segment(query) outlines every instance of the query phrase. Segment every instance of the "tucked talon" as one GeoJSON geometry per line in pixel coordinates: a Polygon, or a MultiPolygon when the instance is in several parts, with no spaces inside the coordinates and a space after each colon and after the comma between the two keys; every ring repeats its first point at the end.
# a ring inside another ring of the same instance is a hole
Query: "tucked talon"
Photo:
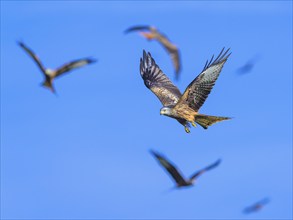
{"type": "Polygon", "coordinates": [[[196,125],[194,121],[191,123],[193,127],[196,127],[196,125]]]}
{"type": "Polygon", "coordinates": [[[185,131],[188,133],[190,133],[190,131],[188,127],[185,127],[185,131]]]}

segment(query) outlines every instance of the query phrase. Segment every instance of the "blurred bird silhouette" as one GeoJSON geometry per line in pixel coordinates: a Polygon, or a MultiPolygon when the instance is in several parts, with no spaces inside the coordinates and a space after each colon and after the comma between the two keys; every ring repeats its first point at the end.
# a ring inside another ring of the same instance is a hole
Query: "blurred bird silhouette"
{"type": "Polygon", "coordinates": [[[260,56],[258,55],[253,58],[249,60],[241,67],[237,69],[237,73],[240,75],[243,75],[251,72],[253,69],[255,65],[260,58],[260,56]]]}
{"type": "Polygon", "coordinates": [[[72,70],[83,66],[89,64],[96,62],[96,60],[89,58],[80,59],[69,62],[54,70],[47,68],[44,67],[41,62],[37,55],[23,43],[22,42],[18,42],[19,46],[25,50],[33,59],[39,67],[45,78],[44,82],[42,84],[44,87],[49,89],[54,93],[56,92],[54,87],[53,84],[53,80],[58,77],[72,70]]]}
{"type": "Polygon", "coordinates": [[[261,200],[250,206],[245,208],[243,211],[246,215],[247,214],[259,211],[266,205],[269,203],[269,199],[267,198],[265,198],[261,200]]]}
{"type": "Polygon", "coordinates": [[[139,33],[144,37],[149,40],[153,40],[154,39],[158,41],[167,51],[171,58],[175,71],[175,79],[178,80],[181,69],[181,64],[179,51],[176,45],[175,45],[163,34],[158,31],[157,28],[150,26],[135,26],[126,30],[125,33],[127,33],[135,31],[140,31],[139,33]],[[147,30],[147,32],[143,32],[143,30],[147,30]]]}
{"type": "Polygon", "coordinates": [[[163,105],[160,111],[161,114],[175,119],[184,126],[186,132],[189,133],[190,123],[195,127],[197,123],[205,129],[209,126],[217,122],[230,119],[229,117],[221,117],[199,114],[198,111],[205,101],[212,89],[221,71],[224,64],[230,55],[228,54],[229,50],[224,51],[224,47],[217,58],[213,60],[214,55],[209,62],[207,61],[202,71],[188,86],[182,96],[177,87],[173,85],[169,78],[163,73],[150,54],[143,51],[143,58],[140,59],[140,73],[146,87],[150,89],[159,99],[163,105]]]}
{"type": "Polygon", "coordinates": [[[216,167],[220,164],[221,160],[220,159],[218,160],[214,163],[198,171],[192,175],[191,176],[191,177],[187,179],[182,176],[176,167],[165,158],[163,156],[152,150],[150,152],[159,162],[167,171],[169,173],[176,183],[176,186],[177,188],[189,186],[193,185],[196,179],[204,173],[216,167]]]}

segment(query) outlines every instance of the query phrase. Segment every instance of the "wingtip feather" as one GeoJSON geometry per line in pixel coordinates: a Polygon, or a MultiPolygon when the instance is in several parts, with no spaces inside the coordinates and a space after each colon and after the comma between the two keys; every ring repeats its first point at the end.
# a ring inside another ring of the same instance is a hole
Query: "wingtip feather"
{"type": "Polygon", "coordinates": [[[210,67],[214,65],[216,65],[223,62],[226,62],[228,58],[231,54],[230,52],[227,56],[227,54],[230,50],[230,48],[228,48],[225,52],[225,48],[224,46],[218,56],[217,56],[215,60],[214,58],[214,54],[212,57],[209,62],[207,59],[207,61],[202,71],[202,72],[209,68],[210,67]]]}
{"type": "Polygon", "coordinates": [[[134,26],[127,28],[124,32],[124,34],[127,34],[134,31],[137,31],[145,29],[149,30],[151,27],[152,26],[146,25],[137,25],[139,26],[134,26]]]}
{"type": "Polygon", "coordinates": [[[155,151],[151,149],[148,151],[154,156],[158,158],[159,156],[160,158],[160,154],[155,151]]]}
{"type": "Polygon", "coordinates": [[[86,59],[88,64],[98,62],[98,59],[92,58],[88,58],[86,59]]]}
{"type": "Polygon", "coordinates": [[[214,163],[217,165],[219,165],[222,161],[222,159],[220,158],[214,163]]]}

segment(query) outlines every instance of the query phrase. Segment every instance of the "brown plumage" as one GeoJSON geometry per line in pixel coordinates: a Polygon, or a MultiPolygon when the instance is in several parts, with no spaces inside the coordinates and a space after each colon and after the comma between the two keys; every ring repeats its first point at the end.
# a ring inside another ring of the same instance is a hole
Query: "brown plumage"
{"type": "Polygon", "coordinates": [[[157,30],[157,28],[150,26],[135,26],[126,30],[125,33],[128,33],[134,31],[140,31],[140,34],[144,37],[149,40],[153,40],[154,39],[158,41],[166,50],[170,56],[175,70],[175,74],[176,80],[178,80],[181,69],[181,64],[179,52],[178,47],[171,42],[166,36],[157,30]],[[147,30],[147,32],[143,32],[142,30],[147,30]]]}
{"type": "Polygon", "coordinates": [[[197,113],[203,104],[211,91],[221,71],[224,64],[227,60],[230,54],[228,54],[229,49],[224,52],[223,48],[221,52],[215,60],[211,59],[205,66],[203,70],[188,86],[182,96],[176,85],[175,87],[168,77],[163,73],[150,54],[143,51],[143,58],[140,59],[140,72],[146,86],[148,88],[159,98],[164,107],[161,109],[160,114],[174,118],[185,127],[185,131],[189,133],[190,122],[195,127],[195,122],[202,126],[204,129],[213,124],[220,121],[230,119],[229,117],[224,117],[210,116],[197,113]]]}
{"type": "Polygon", "coordinates": [[[44,82],[41,85],[49,89],[55,94],[55,90],[53,84],[53,80],[58,77],[76,68],[78,68],[91,63],[96,62],[96,60],[89,58],[80,59],[69,62],[54,70],[48,69],[50,68],[45,68],[36,54],[23,43],[22,42],[18,42],[19,46],[25,50],[33,59],[39,67],[45,78],[44,82]]]}
{"type": "Polygon", "coordinates": [[[192,175],[191,176],[191,177],[187,179],[182,176],[177,168],[170,162],[164,157],[158,153],[151,150],[150,152],[159,162],[166,170],[169,173],[176,183],[177,188],[178,187],[189,186],[193,185],[196,179],[204,173],[216,167],[220,164],[221,160],[220,159],[218,160],[214,163],[198,171],[192,175]]]}

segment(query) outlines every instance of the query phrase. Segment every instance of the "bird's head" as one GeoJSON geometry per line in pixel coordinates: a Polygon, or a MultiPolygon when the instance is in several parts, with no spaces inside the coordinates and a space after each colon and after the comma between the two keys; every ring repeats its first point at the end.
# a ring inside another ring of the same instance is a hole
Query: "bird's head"
{"type": "Polygon", "coordinates": [[[163,107],[162,109],[161,107],[160,113],[161,115],[165,115],[169,116],[172,115],[171,110],[171,108],[167,107],[163,107]]]}
{"type": "Polygon", "coordinates": [[[48,68],[46,69],[45,70],[45,74],[49,76],[52,76],[54,72],[54,70],[48,68]]]}

